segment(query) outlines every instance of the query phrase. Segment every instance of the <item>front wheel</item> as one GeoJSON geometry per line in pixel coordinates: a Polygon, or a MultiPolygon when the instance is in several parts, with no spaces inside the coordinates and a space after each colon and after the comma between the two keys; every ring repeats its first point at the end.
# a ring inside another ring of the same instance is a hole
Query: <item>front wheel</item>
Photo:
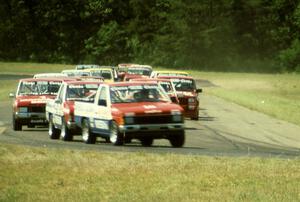
{"type": "Polygon", "coordinates": [[[82,123],[82,135],[83,141],[87,144],[95,144],[96,142],[96,136],[91,132],[88,121],[87,119],[84,119],[82,123]]]}
{"type": "Polygon", "coordinates": [[[191,120],[199,120],[199,110],[197,110],[197,111],[193,117],[191,117],[191,120]]]}
{"type": "Polygon", "coordinates": [[[180,130],[182,131],[174,131],[172,135],[169,136],[169,140],[172,146],[175,147],[182,147],[184,145],[185,139],[185,134],[184,130],[180,130]]]}
{"type": "Polygon", "coordinates": [[[13,115],[13,130],[16,131],[21,131],[22,130],[22,126],[18,121],[18,119],[17,121],[13,115]]]}
{"type": "Polygon", "coordinates": [[[149,137],[141,139],[141,142],[142,146],[149,147],[153,144],[153,138],[150,138],[149,137]]]}
{"type": "Polygon", "coordinates": [[[62,123],[61,133],[60,135],[62,140],[67,141],[71,141],[73,140],[73,136],[70,130],[67,126],[66,122],[65,121],[63,117],[62,120],[63,118],[62,123]]]}
{"type": "Polygon", "coordinates": [[[56,128],[55,127],[53,122],[52,115],[49,119],[49,129],[48,131],[50,139],[58,139],[60,135],[60,130],[56,128]]]}
{"type": "Polygon", "coordinates": [[[124,143],[124,139],[122,134],[118,131],[118,127],[115,121],[113,121],[111,126],[110,141],[112,143],[115,145],[123,145],[124,143]]]}

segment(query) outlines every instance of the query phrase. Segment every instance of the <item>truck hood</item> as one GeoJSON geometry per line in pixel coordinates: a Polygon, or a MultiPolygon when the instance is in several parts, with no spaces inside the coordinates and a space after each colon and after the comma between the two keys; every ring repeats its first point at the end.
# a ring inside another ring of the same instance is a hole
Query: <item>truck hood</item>
{"type": "Polygon", "coordinates": [[[35,96],[17,96],[15,102],[17,106],[25,106],[40,105],[38,106],[46,105],[46,104],[49,99],[53,99],[57,96],[51,95],[43,95],[39,96],[33,95],[35,96]]]}
{"type": "Polygon", "coordinates": [[[178,98],[187,97],[197,97],[197,93],[196,93],[192,91],[177,91],[177,96],[178,98]]]}
{"type": "Polygon", "coordinates": [[[153,102],[141,102],[137,103],[127,103],[113,104],[112,107],[112,111],[117,113],[121,113],[124,115],[133,115],[156,114],[171,114],[172,112],[179,111],[183,114],[183,110],[179,105],[171,103],[153,102]]]}

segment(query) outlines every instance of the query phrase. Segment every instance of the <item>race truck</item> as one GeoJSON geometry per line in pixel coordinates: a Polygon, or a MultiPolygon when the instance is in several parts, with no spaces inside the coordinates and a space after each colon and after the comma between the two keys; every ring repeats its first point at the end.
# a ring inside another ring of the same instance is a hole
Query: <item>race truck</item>
{"type": "Polygon", "coordinates": [[[185,140],[183,109],[178,105],[171,102],[171,101],[159,84],[155,83],[137,82],[117,82],[100,85],[95,97],[94,103],[75,102],[75,108],[74,112],[76,125],[81,128],[82,133],[82,137],[85,143],[94,144],[97,137],[108,139],[115,145],[122,145],[129,142],[133,139],[139,139],[143,146],[151,146],[154,139],[168,139],[173,147],[182,147],[185,140]]]}
{"type": "Polygon", "coordinates": [[[183,76],[159,76],[158,78],[170,79],[173,83],[176,90],[176,93],[179,100],[179,103],[184,110],[184,116],[192,119],[193,120],[198,120],[199,118],[199,101],[198,94],[202,92],[202,89],[197,89],[195,80],[191,77],[183,76]]]}
{"type": "Polygon", "coordinates": [[[58,91],[63,80],[69,80],[66,78],[30,78],[26,79],[20,79],[16,93],[10,93],[10,98],[15,98],[13,104],[13,128],[16,132],[22,130],[22,126],[26,124],[29,128],[33,128],[37,125],[47,125],[48,123],[45,116],[45,106],[47,101],[55,98],[58,91]]]}
{"type": "Polygon", "coordinates": [[[46,117],[49,123],[49,137],[52,139],[59,139],[60,136],[63,141],[73,141],[73,135],[80,133],[80,129],[75,125],[74,118],[74,101],[90,102],[94,102],[94,97],[99,86],[103,82],[95,80],[93,81],[84,80],[82,81],[69,81],[62,84],[60,89],[55,99],[48,101],[46,105],[46,117]]]}
{"type": "Polygon", "coordinates": [[[133,65],[129,67],[128,66],[127,71],[124,76],[124,81],[128,81],[132,79],[143,78],[149,78],[152,72],[152,67],[148,65],[133,65]]]}
{"type": "Polygon", "coordinates": [[[172,81],[168,79],[154,78],[146,78],[142,79],[133,79],[129,81],[136,81],[151,82],[155,82],[159,84],[165,91],[170,98],[173,103],[179,104],[179,101],[176,92],[175,88],[172,81]]]}

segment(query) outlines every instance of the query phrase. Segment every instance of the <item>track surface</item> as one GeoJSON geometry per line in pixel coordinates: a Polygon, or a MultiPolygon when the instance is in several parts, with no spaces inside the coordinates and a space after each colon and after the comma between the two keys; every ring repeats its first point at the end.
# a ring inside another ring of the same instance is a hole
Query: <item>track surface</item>
{"type": "MultiPolygon", "coordinates": [[[[200,114],[199,121],[186,120],[186,141],[183,148],[172,148],[167,140],[155,140],[152,147],[142,147],[138,141],[122,146],[115,146],[104,143],[100,137],[95,145],[87,145],[82,142],[80,136],[76,136],[74,141],[70,142],[64,142],[60,140],[50,140],[48,136],[48,128],[38,128],[30,129],[24,126],[22,131],[16,132],[11,129],[11,102],[0,102],[0,142],[4,143],[35,146],[40,147],[63,148],[102,151],[118,151],[135,152],[137,151],[148,152],[187,154],[221,156],[250,156],[273,157],[300,157],[300,127],[280,120],[275,119],[261,113],[256,112],[213,96],[206,95],[204,88],[204,93],[200,95],[200,114]]],[[[211,85],[206,81],[202,81],[202,87],[211,85]]]]}

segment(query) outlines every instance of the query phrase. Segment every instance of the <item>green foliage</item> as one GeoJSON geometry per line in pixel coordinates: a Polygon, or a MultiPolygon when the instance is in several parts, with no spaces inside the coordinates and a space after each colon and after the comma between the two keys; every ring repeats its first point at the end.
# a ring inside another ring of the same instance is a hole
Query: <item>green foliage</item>
{"type": "Polygon", "coordinates": [[[291,47],[288,48],[280,52],[279,57],[280,62],[282,70],[291,72],[292,71],[300,71],[300,43],[299,39],[297,39],[293,41],[291,47]]]}
{"type": "Polygon", "coordinates": [[[157,65],[205,70],[228,71],[254,71],[259,72],[294,71],[299,68],[298,59],[293,58],[297,51],[297,41],[300,37],[300,11],[299,0],[292,1],[288,0],[222,0],[218,1],[208,0],[143,0],[83,0],[63,1],[55,0],[51,1],[5,0],[0,6],[0,60],[21,61],[73,63],[90,63],[113,64],[132,61],[157,65]]]}

